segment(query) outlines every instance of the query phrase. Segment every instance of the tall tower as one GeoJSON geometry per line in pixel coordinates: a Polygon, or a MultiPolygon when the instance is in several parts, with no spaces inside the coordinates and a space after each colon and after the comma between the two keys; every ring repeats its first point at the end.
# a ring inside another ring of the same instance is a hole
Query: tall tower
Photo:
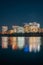
{"type": "MultiPolygon", "coordinates": [[[[32,51],[37,52],[35,51],[40,51],[41,39],[41,37],[37,37],[33,36],[35,37],[29,37],[29,47],[30,53],[32,51]]],[[[40,25],[39,23],[33,22],[34,23],[29,23],[30,28],[29,26],[30,29],[30,32],[34,32],[35,33],[39,31],[40,25]]]]}
{"type": "MultiPolygon", "coordinates": [[[[2,37],[2,48],[8,48],[8,37],[2,37]]],[[[2,26],[2,34],[6,34],[4,33],[8,30],[8,26],[2,26]]]]}

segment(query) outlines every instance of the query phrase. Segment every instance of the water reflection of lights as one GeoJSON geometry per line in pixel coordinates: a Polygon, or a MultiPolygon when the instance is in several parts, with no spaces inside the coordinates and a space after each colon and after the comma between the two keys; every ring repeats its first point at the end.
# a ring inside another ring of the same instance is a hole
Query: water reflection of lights
{"type": "MultiPolygon", "coordinates": [[[[29,38],[27,38],[28,39],[28,41],[27,40],[26,41],[24,40],[24,37],[20,37],[18,38],[18,42],[15,37],[11,37],[10,41],[11,40],[10,45],[11,45],[13,50],[20,48],[19,49],[23,49],[23,47],[25,52],[28,52],[29,51],[29,52],[33,52],[34,51],[34,52],[39,52],[40,51],[40,46],[41,46],[41,37],[29,37],[29,38]],[[13,40],[12,40],[13,39],[13,40]],[[24,41],[25,41],[25,42],[24,41]],[[26,42],[27,42],[27,43],[26,42]]],[[[4,37],[2,38],[2,48],[8,48],[9,43],[8,43],[8,38],[6,37],[4,38],[4,37]]]]}
{"type": "Polygon", "coordinates": [[[41,37],[29,37],[29,47],[30,53],[32,51],[36,52],[37,50],[39,53],[40,49],[41,41],[41,37]]]}
{"type": "Polygon", "coordinates": [[[29,47],[26,45],[24,49],[24,52],[29,52],[29,47]]]}

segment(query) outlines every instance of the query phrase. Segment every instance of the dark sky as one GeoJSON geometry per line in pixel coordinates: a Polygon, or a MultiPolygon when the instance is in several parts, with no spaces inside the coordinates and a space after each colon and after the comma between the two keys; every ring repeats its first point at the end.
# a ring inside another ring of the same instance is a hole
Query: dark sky
{"type": "Polygon", "coordinates": [[[43,28],[43,1],[37,1],[29,0],[31,1],[27,0],[0,0],[0,26],[5,25],[12,26],[14,24],[21,25],[26,22],[26,23],[34,21],[37,22],[39,22],[43,28]]]}

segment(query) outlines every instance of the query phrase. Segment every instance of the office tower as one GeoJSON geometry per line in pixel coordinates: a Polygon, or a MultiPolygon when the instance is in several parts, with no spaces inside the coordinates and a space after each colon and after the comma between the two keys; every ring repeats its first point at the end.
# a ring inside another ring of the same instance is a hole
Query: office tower
{"type": "MultiPolygon", "coordinates": [[[[25,44],[25,38],[21,36],[22,37],[17,37],[18,44],[17,42],[17,44],[19,49],[23,49],[25,44]]],[[[24,28],[19,26],[17,32],[18,33],[24,33],[24,28]]]]}
{"type": "MultiPolygon", "coordinates": [[[[40,51],[41,39],[41,37],[37,37],[33,36],[35,37],[29,37],[29,47],[30,53],[32,51],[37,52],[35,51],[40,51]]],[[[33,22],[34,23],[29,23],[30,28],[29,26],[30,29],[30,32],[34,32],[35,33],[39,31],[40,25],[39,23],[33,22]]]]}
{"type": "Polygon", "coordinates": [[[24,25],[24,31],[25,33],[29,33],[30,29],[29,31],[30,27],[29,29],[29,25],[30,24],[26,23],[24,25]]]}
{"type": "MultiPolygon", "coordinates": [[[[2,48],[8,48],[8,37],[2,37],[2,48]]],[[[6,34],[4,33],[8,30],[8,26],[2,26],[2,34],[6,34]]]]}
{"type": "Polygon", "coordinates": [[[40,24],[35,22],[31,23],[29,23],[29,32],[35,32],[33,33],[39,32],[40,24]]]}

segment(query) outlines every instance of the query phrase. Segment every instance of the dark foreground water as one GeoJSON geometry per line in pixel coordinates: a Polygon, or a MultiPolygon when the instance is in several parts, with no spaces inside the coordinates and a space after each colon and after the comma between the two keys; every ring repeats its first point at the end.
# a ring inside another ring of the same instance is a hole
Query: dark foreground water
{"type": "Polygon", "coordinates": [[[38,65],[36,64],[40,65],[39,64],[43,65],[43,38],[42,40],[42,44],[40,52],[35,52],[37,53],[31,52],[32,53],[28,52],[24,52],[23,50],[16,50],[16,51],[11,49],[11,48],[6,49],[2,49],[0,46],[0,62],[4,63],[2,62],[6,63],[4,62],[9,62],[13,64],[14,62],[14,65],[17,65],[19,62],[20,64],[21,65],[23,62],[24,64],[25,65],[26,64],[27,65],[28,63],[34,65],[32,64],[36,65],[34,64],[38,65]],[[15,64],[15,63],[16,63],[17,64],[15,64]]]}
{"type": "Polygon", "coordinates": [[[43,61],[43,48],[41,48],[41,51],[36,53],[32,52],[31,53],[29,52],[25,52],[22,50],[17,50],[15,51],[9,48],[7,49],[1,49],[0,47],[0,62],[4,62],[17,63],[34,63],[32,64],[36,63],[34,64],[39,63],[41,63],[42,65],[43,61]]]}

